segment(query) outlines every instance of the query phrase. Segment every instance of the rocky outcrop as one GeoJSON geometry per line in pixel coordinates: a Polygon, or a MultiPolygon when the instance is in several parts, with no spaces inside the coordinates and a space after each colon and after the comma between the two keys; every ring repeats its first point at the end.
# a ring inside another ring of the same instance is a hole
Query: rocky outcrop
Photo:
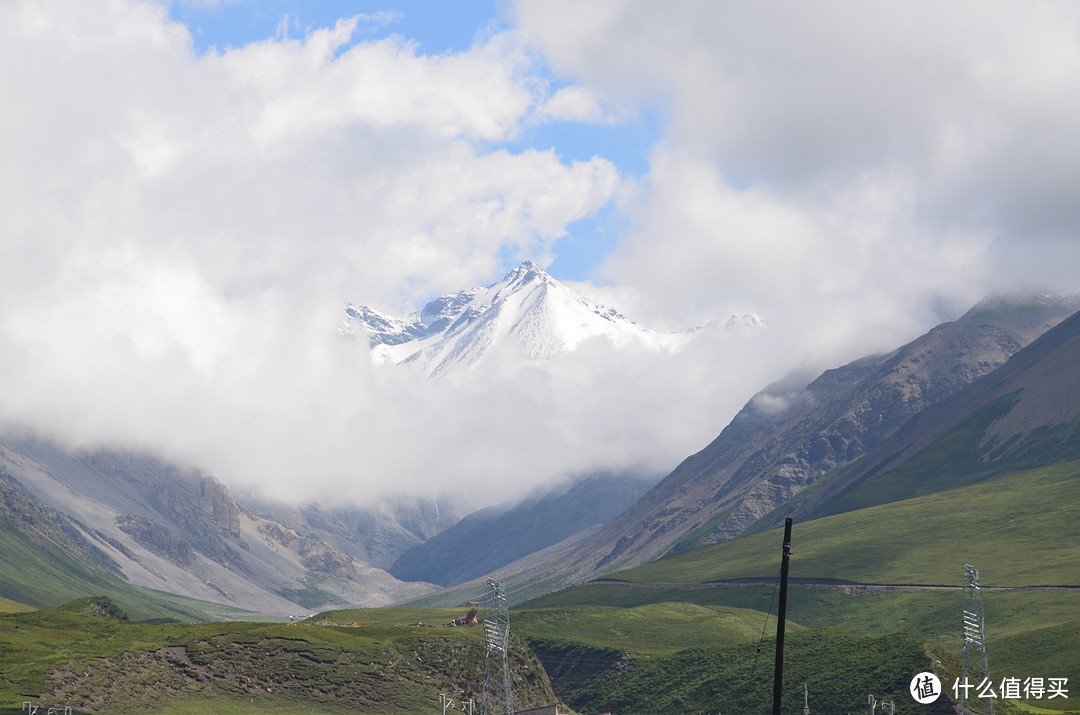
{"type": "Polygon", "coordinates": [[[329,574],[341,578],[354,578],[359,574],[351,557],[342,551],[318,539],[303,539],[299,544],[297,550],[303,565],[310,571],[329,574]]]}
{"type": "MultiPolygon", "coordinates": [[[[147,455],[100,450],[79,456],[79,460],[101,474],[125,481],[143,493],[148,504],[177,530],[177,537],[187,542],[192,549],[223,565],[242,567],[242,560],[236,557],[235,548],[246,550],[247,546],[240,534],[240,516],[244,510],[232,497],[228,489],[214,478],[197,469],[184,468],[147,455]]],[[[129,528],[136,529],[147,538],[150,531],[129,521],[129,528]]]]}
{"type": "Polygon", "coordinates": [[[268,541],[279,546],[289,547],[296,542],[299,538],[296,532],[272,521],[264,521],[259,524],[258,529],[259,533],[268,541]]]}
{"type": "Polygon", "coordinates": [[[127,514],[116,517],[116,524],[123,531],[131,536],[137,543],[150,551],[179,565],[189,567],[196,561],[196,554],[190,543],[184,539],[177,537],[168,529],[143,516],[132,514],[127,514]]]}

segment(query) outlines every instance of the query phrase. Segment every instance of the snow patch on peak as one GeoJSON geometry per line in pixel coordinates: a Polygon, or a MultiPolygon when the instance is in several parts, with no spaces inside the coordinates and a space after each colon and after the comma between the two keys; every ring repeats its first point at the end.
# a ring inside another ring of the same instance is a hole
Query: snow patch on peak
{"type": "Polygon", "coordinates": [[[766,326],[765,322],[761,316],[752,313],[730,316],[724,325],[725,330],[743,332],[753,332],[762,329],[766,326]]]}
{"type": "MultiPolygon", "coordinates": [[[[677,350],[689,340],[693,330],[682,333],[661,333],[638,325],[615,310],[590,301],[560,283],[532,261],[525,261],[490,286],[444,295],[428,303],[420,311],[398,319],[363,306],[347,305],[345,325],[340,329],[343,335],[355,336],[367,332],[373,361],[411,365],[430,378],[463,369],[473,369],[495,352],[510,353],[525,361],[544,360],[575,349],[588,339],[605,338],[618,349],[636,348],[651,351],[677,350]]],[[[753,332],[764,324],[759,316],[750,314],[730,317],[724,325],[707,325],[734,332],[753,332]]]]}
{"type": "Polygon", "coordinates": [[[747,313],[739,315],[733,314],[723,321],[719,320],[711,321],[705,325],[692,328],[687,332],[694,333],[701,331],[722,331],[730,333],[755,333],[767,329],[767,323],[761,316],[755,313],[747,313]]]}

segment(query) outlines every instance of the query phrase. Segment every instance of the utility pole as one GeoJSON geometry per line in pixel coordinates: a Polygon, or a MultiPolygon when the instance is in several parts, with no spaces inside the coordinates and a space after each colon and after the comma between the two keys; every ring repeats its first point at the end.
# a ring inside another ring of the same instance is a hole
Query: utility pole
{"type": "Polygon", "coordinates": [[[810,715],[810,711],[808,703],[808,687],[806,682],[804,680],[804,702],[803,715],[810,715]]]}
{"type": "Polygon", "coordinates": [[[783,551],[780,578],[780,591],[779,598],[774,675],[773,704],[772,715],[781,715],[782,686],[783,674],[783,651],[785,630],[788,578],[792,525],[792,518],[789,517],[785,519],[783,551]]]}
{"type": "Polygon", "coordinates": [[[877,705],[877,702],[873,694],[868,694],[868,703],[870,707],[870,715],[873,715],[877,705]]]}

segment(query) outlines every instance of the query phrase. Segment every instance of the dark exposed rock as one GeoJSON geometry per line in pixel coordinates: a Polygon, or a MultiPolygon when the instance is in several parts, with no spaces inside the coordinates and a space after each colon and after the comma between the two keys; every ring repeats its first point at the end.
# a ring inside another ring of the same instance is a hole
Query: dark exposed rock
{"type": "MultiPolygon", "coordinates": [[[[240,535],[240,516],[244,509],[231,497],[228,489],[214,478],[196,469],[182,468],[146,455],[101,450],[81,455],[80,461],[101,473],[122,479],[143,492],[147,501],[163,518],[171,523],[178,533],[173,535],[189,545],[192,549],[225,566],[244,568],[243,560],[229,544],[246,549],[240,535]]],[[[182,558],[185,552],[182,548],[175,556],[182,559],[177,562],[189,565],[193,562],[182,558]]],[[[150,533],[141,528],[143,535],[150,533]]]]}
{"type": "Polygon", "coordinates": [[[269,540],[282,546],[288,547],[295,543],[299,537],[294,531],[271,521],[267,521],[260,524],[258,528],[260,533],[269,540]]]}
{"type": "Polygon", "coordinates": [[[196,554],[189,542],[172,534],[168,529],[142,516],[131,514],[116,517],[116,523],[119,528],[134,538],[137,543],[154,553],[185,567],[191,566],[196,561],[196,554]]]}
{"type": "Polygon", "coordinates": [[[300,543],[298,551],[302,564],[309,570],[321,573],[325,573],[342,578],[356,577],[357,572],[354,562],[349,555],[321,540],[315,539],[303,539],[300,543]]]}

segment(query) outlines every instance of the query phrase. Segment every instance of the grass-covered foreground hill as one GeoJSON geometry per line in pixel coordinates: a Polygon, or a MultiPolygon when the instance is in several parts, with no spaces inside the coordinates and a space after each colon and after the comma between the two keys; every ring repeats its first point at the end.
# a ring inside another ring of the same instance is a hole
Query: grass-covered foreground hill
{"type": "MultiPolygon", "coordinates": [[[[371,609],[325,613],[297,625],[256,623],[150,624],[128,621],[121,610],[109,599],[88,598],[43,611],[0,615],[0,712],[19,712],[24,701],[47,707],[71,706],[78,712],[260,713],[335,712],[390,713],[438,712],[440,692],[459,702],[472,698],[480,704],[484,670],[484,646],[482,628],[421,625],[446,623],[461,613],[414,609],[371,609]]],[[[518,709],[550,704],[555,700],[543,669],[521,641],[514,640],[511,653],[514,697],[518,709]]]]}
{"type": "MultiPolygon", "coordinates": [[[[997,713],[1080,713],[1080,461],[990,479],[963,487],[796,524],[793,529],[784,697],[786,712],[801,712],[804,682],[808,686],[811,712],[866,712],[868,695],[895,702],[897,714],[930,712],[914,702],[906,688],[916,673],[930,669],[950,685],[959,673],[964,565],[971,562],[980,570],[990,673],[995,678],[1069,678],[1069,698],[1009,700],[997,713]]],[[[516,623],[546,667],[558,695],[585,715],[606,712],[769,712],[775,623],[775,587],[780,564],[781,536],[777,530],[684,552],[532,601],[513,614],[516,623]]]]}

